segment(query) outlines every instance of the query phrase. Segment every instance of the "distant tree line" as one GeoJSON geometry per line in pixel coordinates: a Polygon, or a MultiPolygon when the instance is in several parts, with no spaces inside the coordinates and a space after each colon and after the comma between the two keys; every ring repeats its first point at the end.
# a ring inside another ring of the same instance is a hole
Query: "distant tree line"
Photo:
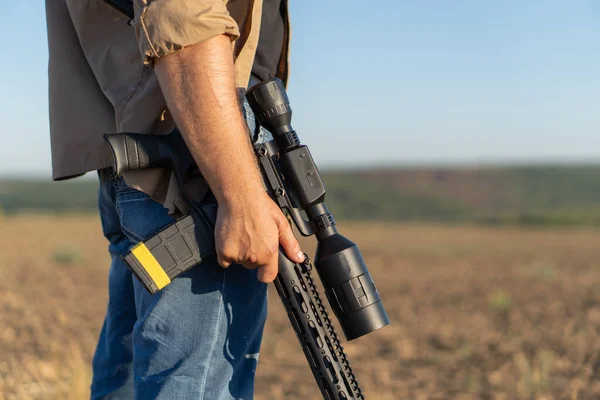
{"type": "MultiPolygon", "coordinates": [[[[444,169],[439,168],[344,171],[326,171],[323,176],[327,189],[327,204],[338,220],[399,221],[422,221],[452,223],[473,223],[489,225],[519,225],[600,226],[600,166],[526,166],[522,167],[444,169]]],[[[94,180],[80,179],[62,182],[23,179],[19,180],[0,180],[0,209],[6,215],[27,212],[69,213],[74,212],[96,212],[98,184],[94,180]]]]}

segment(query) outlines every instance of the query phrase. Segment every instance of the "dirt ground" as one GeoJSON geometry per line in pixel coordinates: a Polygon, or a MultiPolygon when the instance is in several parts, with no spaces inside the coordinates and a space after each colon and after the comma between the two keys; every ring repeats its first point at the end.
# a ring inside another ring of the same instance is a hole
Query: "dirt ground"
{"type": "MultiPolygon", "coordinates": [[[[377,284],[393,324],[344,346],[367,399],[600,399],[600,231],[587,230],[495,229],[424,225],[340,224],[340,231],[358,243],[377,284]]],[[[105,307],[108,257],[96,216],[51,217],[47,216],[23,216],[0,219],[0,399],[84,399],[88,397],[89,365],[105,307]]],[[[256,382],[256,399],[320,399],[319,393],[274,290],[271,294],[269,315],[256,382]]],[[[315,250],[311,241],[304,242],[310,255],[315,250]]]]}

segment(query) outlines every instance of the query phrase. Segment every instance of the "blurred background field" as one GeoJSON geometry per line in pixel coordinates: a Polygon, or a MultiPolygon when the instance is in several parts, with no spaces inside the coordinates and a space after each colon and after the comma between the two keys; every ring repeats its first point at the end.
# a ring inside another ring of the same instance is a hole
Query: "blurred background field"
{"type": "MultiPolygon", "coordinates": [[[[294,113],[293,124],[324,173],[329,208],[334,212],[342,232],[359,245],[383,297],[393,324],[345,346],[368,400],[439,399],[478,400],[600,400],[600,156],[600,78],[600,2],[535,0],[517,2],[467,0],[456,2],[383,1],[374,6],[366,2],[307,0],[289,2],[292,25],[289,94],[294,113]]],[[[0,104],[3,126],[0,153],[0,400],[76,400],[88,398],[91,358],[106,308],[108,257],[96,208],[96,183],[93,178],[51,183],[48,93],[48,49],[44,7],[38,2],[12,1],[1,4],[0,25],[6,62],[0,63],[0,104]]],[[[319,399],[319,394],[274,290],[256,381],[257,400],[319,399]]],[[[81,110],[63,107],[61,112],[79,115],[81,110]]],[[[304,240],[305,248],[313,254],[314,241],[304,240]]],[[[101,7],[103,2],[88,2],[90,7],[101,7]]]]}
{"type": "MultiPolygon", "coordinates": [[[[345,346],[368,399],[600,399],[600,252],[596,205],[600,199],[600,167],[582,167],[546,167],[380,170],[324,173],[332,209],[336,211],[341,231],[358,243],[381,292],[393,324],[345,346]]],[[[6,180],[0,182],[0,274],[0,399],[87,399],[90,376],[89,365],[105,309],[108,257],[95,210],[95,181],[60,183],[6,180]]],[[[274,290],[256,381],[256,399],[319,399],[319,394],[274,290]]],[[[315,251],[313,240],[302,240],[309,255],[315,251]]]]}

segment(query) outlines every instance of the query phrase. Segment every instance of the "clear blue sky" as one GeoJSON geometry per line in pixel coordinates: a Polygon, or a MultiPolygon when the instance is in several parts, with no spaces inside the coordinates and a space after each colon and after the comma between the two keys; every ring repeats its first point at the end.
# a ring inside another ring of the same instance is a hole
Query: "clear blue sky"
{"type": "MultiPolygon", "coordinates": [[[[292,63],[289,93],[295,113],[294,122],[302,140],[310,146],[319,165],[427,164],[600,161],[600,2],[593,0],[482,1],[478,0],[422,1],[292,0],[292,63]]],[[[0,13],[0,34],[3,39],[0,69],[0,113],[3,121],[0,151],[0,175],[29,173],[50,177],[50,164],[47,107],[47,59],[44,2],[4,1],[0,13]]]]}

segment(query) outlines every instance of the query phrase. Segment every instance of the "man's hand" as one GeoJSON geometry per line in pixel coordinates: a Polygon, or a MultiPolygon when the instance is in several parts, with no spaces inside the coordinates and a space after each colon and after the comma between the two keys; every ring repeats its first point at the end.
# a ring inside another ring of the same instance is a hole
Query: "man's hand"
{"type": "Polygon", "coordinates": [[[219,204],[215,235],[218,257],[221,265],[227,268],[232,261],[241,264],[247,268],[259,268],[258,277],[262,282],[270,282],[276,277],[278,268],[278,249],[281,244],[290,260],[302,263],[304,257],[287,221],[282,212],[265,192],[246,124],[243,118],[235,89],[233,56],[230,38],[223,34],[156,60],[155,71],[170,111],[200,170],[210,186],[219,204]]]}
{"type": "Polygon", "coordinates": [[[258,273],[259,280],[266,283],[272,282],[277,275],[278,265],[279,245],[282,246],[288,258],[295,262],[304,262],[304,256],[287,220],[281,211],[262,189],[262,188],[237,200],[219,205],[215,229],[216,248],[219,262],[225,269],[232,263],[238,263],[249,269],[259,268],[258,273]]]}

